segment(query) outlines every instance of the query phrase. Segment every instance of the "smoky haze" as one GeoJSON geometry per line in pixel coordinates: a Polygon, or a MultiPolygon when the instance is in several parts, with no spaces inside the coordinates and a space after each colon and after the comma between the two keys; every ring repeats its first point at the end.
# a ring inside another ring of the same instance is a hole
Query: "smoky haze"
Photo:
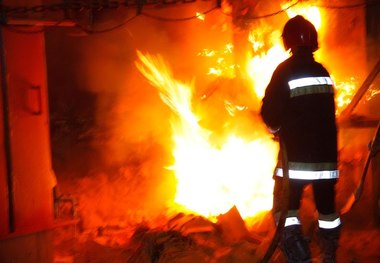
{"type": "MultiPolygon", "coordinates": [[[[196,19],[169,21],[141,16],[132,19],[123,26],[109,32],[88,34],[77,28],[49,28],[46,33],[46,42],[53,165],[61,191],[78,196],[79,202],[79,209],[84,216],[84,226],[89,228],[108,223],[125,223],[132,218],[137,221],[157,214],[165,208],[165,203],[174,196],[174,176],[163,167],[172,164],[170,149],[172,144],[169,119],[171,114],[170,110],[160,99],[157,91],[137,69],[135,65],[137,58],[136,51],[153,54],[160,54],[171,68],[175,77],[184,82],[196,79],[201,90],[205,85],[201,79],[208,73],[204,61],[195,58],[202,48],[219,48],[228,41],[229,34],[224,27],[229,18],[215,9],[210,15],[207,22],[196,19]]],[[[179,19],[193,17],[197,11],[207,11],[215,6],[215,2],[208,1],[165,7],[148,8],[143,11],[161,18],[179,19]]],[[[135,16],[135,10],[126,10],[116,18],[113,12],[96,14],[92,27],[93,31],[111,28],[135,16]]],[[[85,18],[78,16],[78,20],[84,27],[89,28],[85,18]]]]}
{"type": "MultiPolygon", "coordinates": [[[[185,82],[195,80],[195,96],[201,96],[211,85],[215,85],[215,78],[207,76],[208,68],[216,62],[196,55],[204,49],[222,50],[227,43],[232,41],[233,29],[230,16],[223,14],[219,8],[207,14],[205,22],[199,19],[182,19],[192,17],[198,12],[208,11],[216,6],[214,1],[198,1],[194,3],[149,7],[143,9],[144,13],[156,16],[156,18],[140,15],[132,19],[136,13],[134,8],[96,12],[91,16],[87,13],[75,13],[74,17],[82,27],[95,31],[85,32],[78,28],[49,28],[46,32],[46,44],[53,167],[62,191],[74,194],[79,200],[79,208],[84,219],[84,226],[89,228],[104,224],[128,224],[132,221],[140,221],[160,213],[165,209],[167,201],[173,198],[175,181],[173,174],[164,168],[173,162],[170,151],[172,144],[169,120],[172,112],[161,100],[157,91],[136,68],[137,50],[155,55],[160,54],[167,61],[176,79],[185,82]],[[108,32],[95,33],[122,23],[129,20],[126,24],[108,32]]],[[[333,34],[327,36],[322,51],[333,56],[327,66],[332,71],[338,67],[340,76],[349,77],[353,72],[342,70],[347,62],[359,64],[365,56],[363,46],[363,20],[358,13],[350,19],[350,25],[343,33],[348,36],[343,49],[333,34]],[[343,63],[339,58],[355,54],[343,63]]],[[[277,30],[281,30],[287,14],[282,13],[277,16],[252,22],[257,27],[267,23],[277,30]],[[273,23],[281,23],[277,29],[273,23]]],[[[256,12],[266,14],[281,9],[279,2],[271,1],[265,5],[262,1],[257,7],[256,12]]],[[[362,79],[367,71],[365,64],[353,73],[362,79]]],[[[340,21],[330,27],[338,32],[346,21],[340,21]]],[[[332,17],[342,17],[337,13],[333,13],[332,17]]],[[[248,96],[241,96],[245,102],[248,96]]]]}

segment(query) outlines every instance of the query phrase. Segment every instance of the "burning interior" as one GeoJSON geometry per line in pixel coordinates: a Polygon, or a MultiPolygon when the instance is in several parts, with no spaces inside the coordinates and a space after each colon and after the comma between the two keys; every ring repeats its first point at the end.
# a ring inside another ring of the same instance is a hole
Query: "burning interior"
{"type": "MultiPolygon", "coordinates": [[[[45,29],[53,170],[57,178],[57,199],[56,216],[69,223],[57,231],[57,251],[55,257],[56,262],[84,260],[88,257],[95,262],[95,252],[87,253],[78,252],[90,240],[100,246],[118,249],[128,247],[128,253],[122,252],[108,257],[107,262],[119,262],[122,258],[131,262],[174,262],[173,254],[185,262],[259,262],[268,247],[275,230],[271,216],[273,183],[272,176],[279,148],[258,115],[262,97],[275,67],[290,55],[282,48],[281,31],[286,20],[299,14],[311,21],[318,30],[320,48],[315,54],[316,59],[328,68],[334,79],[338,119],[344,112],[379,58],[379,50],[368,44],[365,16],[367,8],[379,6],[369,1],[353,5],[350,1],[231,1],[173,1],[139,1],[123,5],[117,1],[106,1],[95,9],[92,1],[84,1],[92,8],[70,9],[65,13],[76,27],[49,27],[45,29]],[[191,251],[185,255],[178,255],[184,251],[191,251]]],[[[371,140],[374,126],[357,135],[352,128],[340,133],[341,177],[346,180],[338,185],[337,207],[342,207],[359,180],[365,153],[363,142],[371,140]]],[[[379,84],[369,87],[364,100],[360,101],[356,116],[378,112],[379,84]]],[[[305,213],[301,215],[308,224],[308,232],[313,233],[314,208],[311,193],[307,190],[303,207],[305,213]]],[[[281,255],[275,255],[278,263],[282,261],[281,255]]]]}
{"type": "MultiPolygon", "coordinates": [[[[315,58],[330,67],[335,82],[338,117],[349,103],[368,72],[366,54],[360,51],[364,46],[364,21],[360,19],[362,11],[345,10],[351,17],[351,28],[343,28],[339,24],[342,14],[311,2],[285,1],[260,2],[248,1],[223,1],[217,11],[212,11],[216,4],[212,0],[189,4],[179,3],[169,7],[163,6],[144,7],[142,14],[148,15],[143,19],[136,18],[118,32],[109,32],[107,36],[90,35],[91,40],[78,38],[74,41],[84,47],[78,67],[73,69],[76,84],[82,86],[81,91],[95,97],[91,105],[97,113],[92,121],[92,131],[83,139],[86,146],[90,145],[99,156],[88,153],[87,160],[74,154],[69,163],[80,157],[80,167],[87,163],[90,169],[69,181],[71,193],[78,198],[78,211],[83,229],[91,232],[95,229],[129,229],[131,235],[142,222],[152,229],[159,228],[180,214],[199,216],[215,223],[235,208],[248,228],[268,234],[271,225],[270,212],[272,204],[273,172],[278,152],[278,144],[273,140],[258,116],[258,110],[267,84],[275,67],[290,55],[282,49],[281,34],[282,26],[288,18],[300,14],[311,20],[318,30],[320,46],[315,58]],[[354,40],[347,47],[340,37],[350,31],[354,40]],[[184,17],[190,17],[189,21],[180,21],[184,17]],[[356,64],[352,68],[346,64],[356,64]]],[[[97,237],[98,242],[115,242],[115,238],[103,234],[97,237]]],[[[52,108],[59,99],[53,95],[52,108]]],[[[71,172],[68,167],[61,170],[63,174],[71,172]]],[[[100,21],[93,28],[105,26],[100,21]]],[[[313,207],[310,201],[307,209],[312,211],[313,207]]],[[[211,227],[200,224],[208,231],[211,227]]]]}

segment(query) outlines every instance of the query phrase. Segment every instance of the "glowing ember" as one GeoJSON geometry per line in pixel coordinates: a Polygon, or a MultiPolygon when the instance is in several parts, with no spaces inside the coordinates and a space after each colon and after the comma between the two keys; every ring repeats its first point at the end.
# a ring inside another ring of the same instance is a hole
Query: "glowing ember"
{"type": "Polygon", "coordinates": [[[377,95],[380,94],[380,90],[377,89],[372,86],[372,88],[371,86],[368,90],[368,94],[366,94],[365,99],[366,101],[370,101],[372,99],[377,95]]]}
{"type": "Polygon", "coordinates": [[[352,98],[354,95],[357,88],[358,84],[354,78],[352,78],[348,81],[344,82],[340,81],[336,81],[332,75],[333,81],[334,79],[334,84],[336,91],[335,97],[337,109],[336,110],[336,114],[339,115],[346,106],[351,102],[352,98]]]}
{"type": "Polygon", "coordinates": [[[200,20],[204,21],[205,19],[205,15],[201,13],[197,12],[196,13],[196,17],[200,20]]]}
{"type": "Polygon", "coordinates": [[[176,162],[170,167],[175,173],[177,180],[177,188],[175,202],[180,210],[198,213],[210,218],[226,212],[235,204],[243,218],[253,216],[261,211],[270,209],[272,204],[272,195],[273,181],[271,177],[275,163],[278,146],[258,123],[258,131],[262,130],[257,139],[247,141],[231,133],[222,145],[216,146],[211,143],[211,131],[200,126],[198,122],[199,118],[192,111],[192,83],[184,84],[174,79],[170,70],[161,57],[157,56],[144,55],[138,51],[138,56],[141,61],[135,64],[143,74],[160,92],[161,99],[177,114],[171,121],[175,147],[172,152],[176,162]]]}
{"type": "Polygon", "coordinates": [[[226,44],[223,50],[219,51],[204,49],[196,55],[199,55],[197,56],[210,57],[215,58],[215,62],[216,66],[212,67],[209,68],[208,75],[223,76],[231,78],[235,78],[235,65],[231,62],[232,60],[231,56],[233,51],[233,46],[231,43],[227,43],[229,44],[226,44]]]}

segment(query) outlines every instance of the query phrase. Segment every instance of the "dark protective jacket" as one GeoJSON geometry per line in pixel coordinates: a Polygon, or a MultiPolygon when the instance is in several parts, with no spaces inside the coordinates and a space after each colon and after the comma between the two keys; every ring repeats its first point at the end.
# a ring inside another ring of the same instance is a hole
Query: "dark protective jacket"
{"type": "MultiPolygon", "coordinates": [[[[337,163],[337,132],[335,114],[334,89],[332,81],[328,72],[322,65],[314,60],[313,53],[308,50],[300,50],[277,67],[267,88],[262,102],[261,115],[266,125],[272,130],[277,130],[286,147],[289,164],[289,177],[295,179],[309,179],[307,180],[338,178],[337,163]]],[[[281,163],[279,161],[275,174],[282,177],[281,163]]]]}

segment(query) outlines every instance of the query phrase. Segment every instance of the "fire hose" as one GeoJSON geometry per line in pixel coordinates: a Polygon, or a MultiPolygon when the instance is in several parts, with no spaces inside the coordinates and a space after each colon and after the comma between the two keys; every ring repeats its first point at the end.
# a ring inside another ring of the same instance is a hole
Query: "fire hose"
{"type": "MultiPolygon", "coordinates": [[[[276,249],[278,244],[280,240],[281,234],[283,230],[286,217],[288,210],[289,188],[289,170],[287,152],[286,147],[282,139],[280,137],[280,150],[282,158],[283,174],[283,179],[282,198],[283,202],[281,206],[280,217],[276,229],[275,233],[272,239],[271,243],[266,252],[263,258],[259,263],[268,263],[276,249]]],[[[360,181],[357,187],[354,192],[351,196],[346,204],[341,211],[342,214],[347,213],[359,199],[362,193],[363,188],[366,176],[369,166],[369,164],[372,158],[378,151],[377,146],[380,142],[380,122],[379,122],[375,131],[374,137],[370,144],[369,151],[362,174],[360,181]]]]}
{"type": "Polygon", "coordinates": [[[282,160],[283,176],[282,199],[282,203],[280,213],[280,215],[275,232],[271,242],[261,262],[261,263],[265,263],[269,262],[269,261],[276,249],[281,237],[281,234],[283,231],[288,210],[289,188],[289,172],[288,159],[286,147],[283,141],[280,136],[280,149],[282,160]]]}
{"type": "Polygon", "coordinates": [[[363,189],[366,177],[369,167],[369,165],[372,159],[376,154],[378,150],[380,138],[380,120],[375,131],[375,134],[369,146],[369,151],[367,155],[365,163],[362,174],[361,173],[360,181],[354,192],[352,193],[348,199],[348,200],[341,210],[341,214],[344,214],[351,210],[354,205],[360,199],[363,189]]]}

